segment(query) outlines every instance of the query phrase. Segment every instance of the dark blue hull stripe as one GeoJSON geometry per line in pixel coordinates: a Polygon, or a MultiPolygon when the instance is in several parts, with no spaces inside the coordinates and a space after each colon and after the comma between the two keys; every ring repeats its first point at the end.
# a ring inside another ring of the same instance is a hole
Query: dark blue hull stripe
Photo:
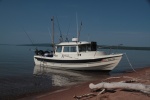
{"type": "Polygon", "coordinates": [[[97,62],[110,58],[119,57],[121,56],[114,56],[114,57],[100,58],[96,59],[92,59],[78,60],[61,60],[47,59],[35,57],[35,59],[37,59],[39,61],[49,62],[58,63],[84,63],[97,62]]]}

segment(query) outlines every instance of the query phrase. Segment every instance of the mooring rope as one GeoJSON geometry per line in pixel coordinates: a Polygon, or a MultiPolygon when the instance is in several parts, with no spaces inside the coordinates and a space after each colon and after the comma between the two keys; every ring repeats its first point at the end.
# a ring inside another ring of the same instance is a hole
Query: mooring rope
{"type": "Polygon", "coordinates": [[[136,71],[133,67],[126,53],[123,54],[125,55],[128,62],[131,68],[135,73],[136,71]]]}

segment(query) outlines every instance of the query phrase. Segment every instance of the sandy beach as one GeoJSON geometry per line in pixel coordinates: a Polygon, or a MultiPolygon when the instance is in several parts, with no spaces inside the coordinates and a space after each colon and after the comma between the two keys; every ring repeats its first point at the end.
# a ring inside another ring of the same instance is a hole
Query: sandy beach
{"type": "Polygon", "coordinates": [[[45,93],[32,96],[19,99],[17,100],[134,100],[150,100],[150,95],[145,94],[138,91],[129,91],[121,89],[116,89],[112,91],[107,91],[99,95],[97,95],[101,92],[99,91],[94,92],[90,90],[89,85],[91,83],[98,84],[96,83],[105,82],[114,82],[127,81],[136,80],[135,84],[136,83],[141,83],[146,85],[150,85],[150,67],[145,67],[147,68],[137,69],[136,68],[136,72],[131,71],[124,73],[120,75],[114,75],[109,77],[105,79],[101,79],[88,82],[75,85],[64,88],[53,92],[45,93]],[[93,95],[84,97],[83,95],[87,94],[91,94],[89,93],[95,94],[93,95]],[[83,97],[79,99],[73,97],[75,96],[83,96],[83,97]]]}

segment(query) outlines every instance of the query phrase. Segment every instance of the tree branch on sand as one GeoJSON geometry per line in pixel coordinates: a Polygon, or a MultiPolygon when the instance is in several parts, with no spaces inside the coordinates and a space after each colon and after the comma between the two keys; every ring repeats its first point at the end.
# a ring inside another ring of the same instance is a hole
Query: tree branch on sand
{"type": "Polygon", "coordinates": [[[76,95],[72,97],[78,100],[81,99],[85,97],[92,97],[97,95],[93,93],[88,93],[90,94],[85,94],[80,96],[76,96],[76,95]]]}

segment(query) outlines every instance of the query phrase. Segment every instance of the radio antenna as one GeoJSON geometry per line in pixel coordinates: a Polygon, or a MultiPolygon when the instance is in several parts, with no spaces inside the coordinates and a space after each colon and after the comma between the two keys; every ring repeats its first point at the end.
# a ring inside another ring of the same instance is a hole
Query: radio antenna
{"type": "Polygon", "coordinates": [[[69,24],[66,36],[66,40],[64,41],[69,42],[68,36],[70,27],[71,20],[70,19],[69,24]]]}
{"type": "MultiPolygon", "coordinates": [[[[79,34],[78,27],[78,21],[77,12],[76,14],[76,18],[77,30],[77,39],[79,38],[79,34]]],[[[78,41],[79,41],[80,40],[78,40],[78,41]]]]}
{"type": "Polygon", "coordinates": [[[80,34],[82,27],[82,22],[81,20],[80,28],[78,34],[78,42],[79,40],[80,34]]]}

